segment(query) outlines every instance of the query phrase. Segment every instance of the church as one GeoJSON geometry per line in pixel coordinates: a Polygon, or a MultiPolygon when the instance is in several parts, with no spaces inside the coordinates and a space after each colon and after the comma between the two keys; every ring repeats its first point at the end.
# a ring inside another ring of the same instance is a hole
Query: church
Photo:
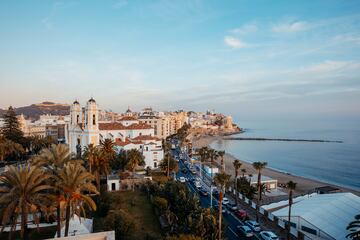
{"type": "Polygon", "coordinates": [[[154,136],[154,129],[152,126],[142,123],[135,117],[127,115],[116,121],[109,121],[99,122],[99,110],[95,100],[92,98],[86,102],[86,106],[82,108],[78,101],[74,101],[70,109],[70,123],[68,129],[69,136],[68,141],[70,151],[80,157],[86,146],[92,144],[95,146],[99,145],[101,140],[110,139],[113,141],[117,151],[124,150],[136,149],[143,153],[145,163],[145,167],[157,168],[163,159],[164,154],[161,139],[154,136]]]}

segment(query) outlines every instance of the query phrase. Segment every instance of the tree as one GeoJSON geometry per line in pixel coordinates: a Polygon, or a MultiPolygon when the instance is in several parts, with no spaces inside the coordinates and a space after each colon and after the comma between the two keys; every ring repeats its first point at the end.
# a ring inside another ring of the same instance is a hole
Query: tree
{"type": "Polygon", "coordinates": [[[98,150],[94,144],[90,144],[86,146],[85,146],[83,154],[83,158],[86,160],[89,167],[89,170],[92,174],[92,166],[96,160],[98,154],[98,150]]]}
{"type": "Polygon", "coordinates": [[[1,128],[1,134],[7,139],[19,144],[23,145],[24,142],[24,138],[23,133],[20,127],[20,124],[17,118],[14,108],[13,109],[11,105],[3,116],[4,125],[1,128]]]}
{"type": "MultiPolygon", "coordinates": [[[[145,165],[144,157],[141,152],[140,152],[136,149],[132,149],[127,151],[127,157],[128,161],[126,167],[128,169],[131,171],[132,171],[133,179],[135,175],[135,170],[137,166],[141,166],[145,165]]],[[[132,188],[134,192],[134,183],[133,181],[132,188]]]]}
{"type": "Polygon", "coordinates": [[[108,175],[110,171],[110,167],[108,159],[108,157],[105,152],[98,150],[97,149],[95,156],[92,168],[92,172],[91,172],[95,177],[96,184],[98,192],[99,191],[100,191],[101,180],[101,176],[108,175]]]}
{"type": "Polygon", "coordinates": [[[27,230],[28,214],[33,214],[36,223],[39,220],[36,214],[45,201],[47,201],[50,195],[47,191],[51,190],[53,187],[46,184],[46,181],[50,179],[51,176],[39,168],[28,165],[22,165],[18,167],[10,166],[9,169],[0,176],[0,181],[2,185],[0,189],[0,204],[4,209],[2,219],[2,225],[12,224],[11,231],[14,231],[16,227],[18,217],[21,216],[21,239],[28,239],[27,230]]]}
{"type": "Polygon", "coordinates": [[[245,177],[241,177],[237,179],[237,192],[239,192],[247,197],[247,198],[252,200],[255,193],[256,193],[257,189],[253,186],[251,185],[250,180],[245,177]]]}
{"type": "Polygon", "coordinates": [[[56,198],[57,220],[57,236],[61,238],[61,210],[60,206],[63,199],[62,196],[63,194],[59,179],[60,172],[62,171],[66,163],[77,161],[72,159],[72,155],[70,153],[69,146],[62,144],[57,145],[53,144],[50,148],[45,148],[41,151],[39,155],[35,156],[31,159],[31,163],[35,166],[39,168],[44,168],[48,174],[53,176],[51,185],[55,187],[57,199],[56,198]]]}
{"type": "Polygon", "coordinates": [[[234,186],[236,198],[235,196],[236,205],[237,203],[238,196],[237,191],[237,186],[238,172],[242,164],[239,160],[238,161],[237,159],[233,161],[233,165],[235,170],[235,177],[234,186]]]}
{"type": "Polygon", "coordinates": [[[37,154],[44,148],[49,148],[51,145],[56,143],[53,138],[49,136],[45,137],[35,136],[31,136],[27,138],[29,142],[29,147],[33,154],[37,154]]]}
{"type": "Polygon", "coordinates": [[[160,164],[160,168],[164,171],[168,173],[171,172],[175,171],[176,173],[178,170],[178,164],[174,158],[173,158],[171,154],[167,153],[166,154],[164,159],[160,164]],[[166,159],[168,160],[165,160],[166,159]]]}
{"type": "Polygon", "coordinates": [[[88,193],[98,194],[96,187],[91,183],[94,178],[92,174],[86,171],[86,169],[79,163],[66,163],[63,169],[59,175],[59,186],[64,194],[65,204],[66,208],[65,219],[65,237],[68,236],[69,229],[69,225],[70,217],[75,213],[79,215],[81,213],[86,217],[85,206],[91,210],[96,210],[96,204],[89,195],[85,194],[85,192],[88,193]]]}
{"type": "Polygon", "coordinates": [[[170,143],[167,139],[163,140],[162,145],[163,143],[165,158],[163,159],[166,159],[167,163],[167,167],[163,169],[166,169],[167,171],[167,176],[169,179],[170,175],[170,163],[171,159],[170,158],[171,156],[170,151],[171,147],[171,143],[170,143]]]}
{"type": "Polygon", "coordinates": [[[24,151],[23,147],[19,144],[0,136],[0,161],[2,161],[6,159],[6,158],[10,156],[22,154],[24,151]]]}
{"type": "Polygon", "coordinates": [[[101,140],[100,143],[100,150],[104,155],[107,159],[108,163],[109,162],[113,161],[116,156],[116,154],[114,142],[110,139],[106,138],[105,140],[101,140]]]}
{"type": "Polygon", "coordinates": [[[261,171],[266,167],[267,163],[268,162],[255,162],[251,165],[253,165],[253,167],[257,172],[258,182],[257,180],[258,195],[256,207],[256,221],[259,221],[259,215],[260,203],[262,194],[261,187],[261,171]]]}
{"type": "Polygon", "coordinates": [[[222,172],[215,175],[214,179],[215,183],[219,186],[220,190],[219,199],[219,220],[218,227],[219,235],[219,240],[222,238],[221,230],[222,222],[222,204],[225,188],[228,184],[230,180],[231,175],[225,174],[227,173],[222,172]]]}
{"type": "Polygon", "coordinates": [[[221,163],[222,171],[225,171],[224,159],[225,151],[218,151],[218,155],[221,159],[221,163]]]}
{"type": "Polygon", "coordinates": [[[108,215],[105,217],[104,224],[104,230],[115,230],[115,239],[118,240],[124,239],[124,237],[127,237],[134,230],[136,225],[134,217],[129,214],[124,210],[120,209],[121,210],[114,210],[110,211],[108,215]]]}
{"type": "Polygon", "coordinates": [[[354,240],[360,240],[360,214],[359,214],[355,216],[355,221],[350,222],[346,229],[346,230],[350,231],[350,233],[346,235],[346,237],[354,240]]]}
{"type": "Polygon", "coordinates": [[[293,182],[294,181],[290,181],[287,183],[287,187],[289,190],[289,202],[288,219],[288,226],[287,239],[290,240],[291,220],[291,209],[293,202],[293,191],[295,190],[297,183],[293,182]]]}
{"type": "Polygon", "coordinates": [[[210,190],[211,188],[210,195],[210,205],[212,208],[212,200],[213,196],[212,191],[213,173],[213,162],[215,158],[217,158],[218,154],[217,156],[217,151],[213,149],[209,149],[208,152],[209,155],[208,155],[210,159],[210,164],[211,176],[212,182],[211,180],[210,190]]]}
{"type": "Polygon", "coordinates": [[[242,168],[244,169],[241,169],[242,175],[242,177],[244,177],[246,172],[246,169],[242,168]]]}
{"type": "Polygon", "coordinates": [[[205,146],[203,147],[202,147],[199,149],[197,151],[200,156],[200,178],[202,175],[202,163],[207,161],[208,157],[208,152],[209,148],[205,146]]]}

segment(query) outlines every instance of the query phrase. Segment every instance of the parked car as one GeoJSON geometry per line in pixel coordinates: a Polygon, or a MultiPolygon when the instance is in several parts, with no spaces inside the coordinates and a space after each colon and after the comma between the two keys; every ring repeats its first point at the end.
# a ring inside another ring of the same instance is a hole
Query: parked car
{"type": "Polygon", "coordinates": [[[248,220],[244,222],[246,223],[245,224],[251,228],[254,232],[259,232],[261,231],[261,227],[260,227],[259,223],[253,220],[248,220]]]}
{"type": "Polygon", "coordinates": [[[202,187],[199,191],[200,195],[203,196],[208,196],[208,192],[203,188],[202,187]]]}
{"type": "Polygon", "coordinates": [[[185,177],[180,177],[179,180],[181,183],[185,183],[186,181],[185,177]]]}
{"type": "MultiPolygon", "coordinates": [[[[220,205],[216,204],[212,206],[214,207],[213,208],[218,211],[219,210],[219,206],[220,205]]],[[[223,215],[225,213],[227,213],[226,207],[225,209],[222,205],[222,211],[223,215]]]]}
{"type": "Polygon", "coordinates": [[[191,168],[190,170],[193,175],[196,175],[197,172],[196,171],[194,168],[191,168]]]}
{"type": "Polygon", "coordinates": [[[187,174],[188,172],[186,168],[183,168],[181,171],[182,173],[187,174]]]}
{"type": "Polygon", "coordinates": [[[227,204],[228,209],[232,210],[230,211],[234,211],[238,210],[238,208],[236,204],[237,203],[231,203],[227,204]]]}
{"type": "Polygon", "coordinates": [[[247,212],[244,210],[236,210],[234,213],[238,218],[242,220],[246,220],[248,217],[247,212]]]}
{"type": "Polygon", "coordinates": [[[197,180],[196,180],[194,184],[197,189],[198,187],[198,189],[202,187],[201,184],[201,182],[197,180]]]}
{"type": "Polygon", "coordinates": [[[267,240],[279,240],[278,236],[272,232],[270,231],[263,231],[259,233],[261,234],[260,235],[262,239],[267,240]]]}
{"type": "Polygon", "coordinates": [[[229,203],[229,202],[228,198],[224,197],[222,203],[224,205],[230,204],[229,203]]]}
{"type": "Polygon", "coordinates": [[[247,226],[245,225],[241,225],[237,226],[237,229],[239,233],[246,237],[253,237],[254,235],[253,231],[247,226]]]}

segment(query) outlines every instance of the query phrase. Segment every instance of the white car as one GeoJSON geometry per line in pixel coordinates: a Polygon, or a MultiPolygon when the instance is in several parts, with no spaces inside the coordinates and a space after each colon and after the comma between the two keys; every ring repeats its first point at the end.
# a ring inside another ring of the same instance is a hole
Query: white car
{"type": "Polygon", "coordinates": [[[229,203],[229,202],[228,198],[224,197],[222,203],[224,205],[230,204],[229,203]]]}
{"type": "Polygon", "coordinates": [[[259,223],[253,220],[248,220],[244,222],[246,223],[245,224],[251,228],[254,232],[259,232],[261,231],[261,227],[260,227],[259,223]]]}
{"type": "Polygon", "coordinates": [[[186,181],[185,177],[179,177],[179,181],[182,183],[185,183],[186,181]]]}
{"type": "Polygon", "coordinates": [[[268,231],[264,231],[260,232],[260,235],[262,239],[267,240],[279,240],[278,236],[273,233],[274,232],[268,231]]]}

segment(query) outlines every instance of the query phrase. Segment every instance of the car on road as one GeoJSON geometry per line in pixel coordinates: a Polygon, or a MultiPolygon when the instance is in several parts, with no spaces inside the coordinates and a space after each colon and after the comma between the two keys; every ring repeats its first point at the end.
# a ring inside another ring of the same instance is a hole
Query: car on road
{"type": "MultiPolygon", "coordinates": [[[[216,203],[213,207],[214,209],[218,211],[219,209],[219,205],[216,203]]],[[[226,207],[225,209],[222,205],[222,213],[225,214],[223,213],[228,213],[226,209],[226,207]]]]}
{"type": "Polygon", "coordinates": [[[253,220],[247,220],[246,222],[245,220],[245,225],[246,225],[251,228],[254,232],[259,232],[261,231],[261,227],[260,227],[259,223],[253,220]]]}
{"type": "Polygon", "coordinates": [[[254,235],[253,231],[247,226],[245,225],[241,225],[237,226],[237,229],[240,234],[246,237],[253,237],[254,235]]]}
{"type": "Polygon", "coordinates": [[[229,203],[229,202],[228,198],[224,197],[222,203],[224,205],[230,204],[229,203]]]}
{"type": "Polygon", "coordinates": [[[193,168],[190,169],[190,170],[193,175],[196,175],[197,173],[195,169],[193,168]]]}
{"type": "Polygon", "coordinates": [[[260,235],[263,240],[279,240],[278,236],[272,232],[270,231],[264,231],[260,232],[260,235]]]}
{"type": "Polygon", "coordinates": [[[201,182],[197,180],[194,182],[195,187],[199,189],[199,188],[203,187],[201,185],[201,182]]]}
{"type": "Polygon", "coordinates": [[[185,177],[179,177],[179,181],[182,183],[185,183],[186,181],[185,177]]]}
{"type": "Polygon", "coordinates": [[[203,188],[202,187],[199,191],[200,195],[205,197],[208,196],[208,192],[203,188]]]}
{"type": "Polygon", "coordinates": [[[228,204],[227,205],[228,209],[232,210],[230,211],[234,211],[238,210],[237,204],[235,203],[230,203],[228,204]]]}
{"type": "Polygon", "coordinates": [[[245,210],[243,210],[239,209],[241,210],[237,210],[233,213],[241,220],[246,220],[248,218],[248,214],[247,213],[245,210]]]}
{"type": "Polygon", "coordinates": [[[189,171],[185,168],[184,167],[181,171],[183,174],[187,174],[188,172],[189,171]]]}

